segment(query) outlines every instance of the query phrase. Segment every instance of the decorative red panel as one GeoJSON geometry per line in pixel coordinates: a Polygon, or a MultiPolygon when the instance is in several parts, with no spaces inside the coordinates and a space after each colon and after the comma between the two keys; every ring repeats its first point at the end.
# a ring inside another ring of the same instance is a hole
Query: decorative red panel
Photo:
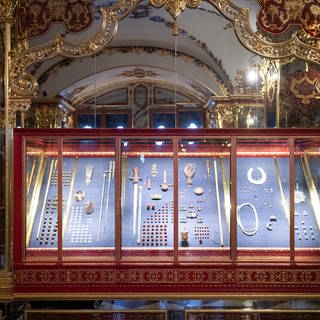
{"type": "Polygon", "coordinates": [[[233,293],[238,292],[255,293],[262,292],[271,294],[277,292],[276,294],[292,292],[296,294],[319,294],[320,282],[320,269],[310,267],[298,268],[248,267],[224,266],[206,268],[197,266],[163,267],[141,266],[137,267],[131,266],[123,266],[116,268],[97,268],[92,266],[84,268],[72,266],[64,267],[27,266],[20,268],[15,267],[13,286],[14,294],[32,293],[37,294],[48,292],[61,292],[62,287],[64,294],[74,294],[84,292],[93,292],[97,295],[104,293],[117,294],[127,294],[131,292],[139,293],[158,292],[166,295],[175,294],[183,295],[182,291],[190,295],[196,293],[233,293]]]}
{"type": "Polygon", "coordinates": [[[320,4],[318,0],[310,0],[306,1],[296,0],[258,0],[261,8],[258,14],[258,22],[262,29],[270,33],[282,33],[286,31],[290,25],[300,25],[307,34],[313,37],[320,38],[320,26],[319,22],[320,18],[320,4]]]}
{"type": "Polygon", "coordinates": [[[18,27],[18,34],[20,39],[35,37],[47,32],[53,23],[63,23],[68,32],[74,33],[82,31],[89,27],[89,26],[93,20],[92,6],[93,0],[75,0],[71,1],[67,0],[31,0],[29,1],[20,1],[17,11],[18,27]]]}

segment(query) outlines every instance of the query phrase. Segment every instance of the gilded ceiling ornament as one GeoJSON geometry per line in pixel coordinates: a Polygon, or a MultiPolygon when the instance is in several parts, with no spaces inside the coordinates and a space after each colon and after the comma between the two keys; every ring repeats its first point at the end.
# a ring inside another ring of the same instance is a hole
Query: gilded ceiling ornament
{"type": "Polygon", "coordinates": [[[185,8],[187,6],[191,8],[195,8],[199,6],[201,2],[201,0],[150,0],[150,4],[154,6],[155,7],[160,7],[164,5],[166,10],[170,13],[173,18],[176,19],[185,8]]]}

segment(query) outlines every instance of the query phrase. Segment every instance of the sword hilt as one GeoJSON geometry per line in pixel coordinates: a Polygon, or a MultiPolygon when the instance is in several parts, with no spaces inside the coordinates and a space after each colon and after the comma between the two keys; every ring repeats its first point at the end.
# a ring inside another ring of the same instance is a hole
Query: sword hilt
{"type": "Polygon", "coordinates": [[[134,167],[133,170],[133,177],[129,177],[131,178],[129,179],[133,181],[133,184],[135,184],[142,180],[142,178],[138,177],[138,167],[134,167]]]}

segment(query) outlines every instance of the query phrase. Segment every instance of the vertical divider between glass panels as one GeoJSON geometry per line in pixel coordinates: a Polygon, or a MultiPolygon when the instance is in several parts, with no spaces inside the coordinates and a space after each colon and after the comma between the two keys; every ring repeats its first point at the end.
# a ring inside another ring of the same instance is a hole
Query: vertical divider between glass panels
{"type": "Polygon", "coordinates": [[[231,202],[231,209],[230,230],[230,257],[232,261],[237,261],[237,221],[236,217],[237,205],[237,153],[237,141],[236,137],[231,137],[231,159],[230,163],[231,169],[230,167],[231,173],[231,198],[230,196],[231,202]]]}
{"type": "Polygon", "coordinates": [[[295,223],[294,214],[295,209],[294,198],[294,192],[295,170],[295,138],[290,136],[289,141],[289,156],[290,166],[289,170],[290,174],[289,175],[290,179],[289,184],[289,195],[290,221],[289,225],[290,239],[290,262],[294,262],[295,259],[294,254],[295,249],[294,228],[295,223]]]}

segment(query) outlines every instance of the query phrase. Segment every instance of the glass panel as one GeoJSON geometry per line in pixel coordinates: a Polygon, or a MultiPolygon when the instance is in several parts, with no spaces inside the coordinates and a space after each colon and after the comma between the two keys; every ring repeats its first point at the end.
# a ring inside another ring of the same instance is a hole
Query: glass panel
{"type": "Polygon", "coordinates": [[[63,220],[62,234],[63,242],[63,255],[64,259],[77,259],[81,260],[85,257],[87,261],[103,257],[108,258],[114,258],[115,246],[115,143],[114,139],[100,139],[64,139],[63,144],[63,163],[62,180],[63,202],[63,220]]]}
{"type": "Polygon", "coordinates": [[[122,114],[116,113],[114,114],[106,114],[105,117],[105,127],[108,128],[127,128],[129,123],[129,116],[126,112],[126,114],[122,114]]]}
{"type": "Polygon", "coordinates": [[[78,128],[96,128],[100,127],[101,120],[101,116],[100,115],[90,114],[79,114],[77,120],[78,124],[78,128]]]}
{"type": "Polygon", "coordinates": [[[161,261],[171,260],[173,247],[173,158],[172,141],[167,139],[131,139],[122,141],[122,184],[121,197],[122,219],[122,254],[123,258],[134,260],[141,262],[149,259],[153,261],[157,260],[157,257],[161,257],[161,261]]]}
{"type": "Polygon", "coordinates": [[[308,259],[315,258],[319,259],[320,238],[319,234],[320,226],[320,200],[319,196],[320,184],[320,140],[316,140],[311,138],[312,139],[297,139],[295,143],[295,170],[294,203],[294,228],[296,253],[301,256],[306,258],[303,252],[302,248],[308,248],[308,259]]]}
{"type": "Polygon", "coordinates": [[[239,139],[237,147],[237,241],[239,252],[237,254],[246,256],[249,252],[249,258],[252,259],[252,250],[259,248],[254,254],[267,258],[272,251],[276,250],[278,260],[282,257],[288,258],[289,240],[289,161],[289,153],[288,140],[274,138],[270,139],[256,138],[251,139],[239,139]]]}
{"type": "Polygon", "coordinates": [[[207,259],[220,260],[223,258],[229,259],[230,239],[230,141],[225,139],[183,139],[179,141],[179,171],[178,175],[179,183],[178,212],[179,210],[179,238],[180,258],[184,260],[207,259]]]}
{"type": "Polygon", "coordinates": [[[201,111],[180,111],[179,114],[179,120],[180,128],[201,128],[203,125],[203,112],[201,111]]]}
{"type": "Polygon", "coordinates": [[[57,255],[58,233],[58,187],[57,183],[58,179],[58,148],[56,138],[33,139],[31,138],[26,141],[25,179],[26,218],[26,231],[25,235],[26,249],[26,259],[43,259],[47,260],[52,259],[56,259],[57,255]]]}
{"type": "Polygon", "coordinates": [[[156,112],[155,111],[152,115],[152,127],[155,128],[174,128],[175,126],[175,113],[156,112]]]}

